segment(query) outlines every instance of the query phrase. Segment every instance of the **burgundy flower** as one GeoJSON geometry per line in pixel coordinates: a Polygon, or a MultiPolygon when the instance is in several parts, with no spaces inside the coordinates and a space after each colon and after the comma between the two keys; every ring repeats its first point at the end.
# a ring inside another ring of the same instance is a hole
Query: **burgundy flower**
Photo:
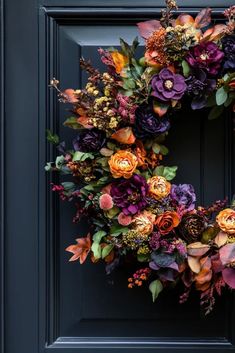
{"type": "Polygon", "coordinates": [[[148,191],[148,186],[146,182],[145,178],[140,175],[135,174],[127,180],[120,180],[112,184],[111,188],[110,193],[112,197],[114,204],[122,209],[122,211],[125,215],[132,214],[136,214],[145,207],[147,203],[145,197],[148,191]]]}
{"type": "Polygon", "coordinates": [[[154,75],[151,82],[152,90],[152,91],[151,95],[157,98],[162,101],[166,102],[172,100],[180,100],[182,97],[186,89],[186,84],[183,76],[179,74],[174,74],[173,72],[166,68],[165,68],[161,70],[159,74],[154,75]]]}
{"type": "Polygon", "coordinates": [[[186,58],[191,67],[204,69],[205,70],[210,74],[212,75],[216,75],[219,71],[224,54],[218,47],[215,43],[209,41],[207,42],[203,42],[192,48],[189,54],[186,58]]]}

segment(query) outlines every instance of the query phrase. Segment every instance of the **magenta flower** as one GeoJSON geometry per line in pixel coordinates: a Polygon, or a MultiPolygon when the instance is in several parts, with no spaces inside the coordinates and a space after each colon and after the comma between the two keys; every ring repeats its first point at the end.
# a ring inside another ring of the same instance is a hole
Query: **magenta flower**
{"type": "Polygon", "coordinates": [[[182,97],[187,87],[183,76],[179,74],[174,74],[173,72],[166,68],[165,68],[161,70],[159,74],[154,75],[151,82],[152,90],[152,91],[151,95],[157,98],[162,101],[166,102],[172,100],[180,100],[182,97]]]}
{"type": "Polygon", "coordinates": [[[186,58],[187,62],[189,63],[191,67],[203,69],[207,71],[208,73],[212,75],[216,75],[219,71],[224,54],[218,47],[215,43],[211,42],[203,42],[198,45],[192,48],[189,54],[186,58]]]}

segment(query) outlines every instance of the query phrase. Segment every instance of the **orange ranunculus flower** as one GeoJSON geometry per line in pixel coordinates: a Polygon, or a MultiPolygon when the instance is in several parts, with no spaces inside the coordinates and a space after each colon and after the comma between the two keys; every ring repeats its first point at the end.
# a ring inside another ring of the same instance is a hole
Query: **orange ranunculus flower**
{"type": "Polygon", "coordinates": [[[132,222],[134,230],[138,231],[140,234],[144,235],[148,235],[152,233],[156,216],[150,212],[148,211],[144,211],[138,215],[134,217],[132,222]]]}
{"type": "Polygon", "coordinates": [[[122,54],[117,51],[113,51],[115,52],[111,52],[111,56],[113,60],[115,67],[116,73],[120,74],[123,69],[128,62],[128,58],[122,54]]]}
{"type": "Polygon", "coordinates": [[[163,198],[169,195],[171,189],[171,185],[164,177],[160,176],[155,176],[151,178],[146,182],[149,184],[149,195],[158,200],[163,198]]]}
{"type": "Polygon", "coordinates": [[[178,226],[180,222],[180,218],[178,214],[176,212],[172,211],[167,211],[162,214],[158,216],[155,222],[155,224],[162,235],[165,235],[171,232],[173,229],[174,228],[178,226]]]}
{"type": "Polygon", "coordinates": [[[135,141],[136,137],[134,135],[131,127],[125,127],[120,129],[111,135],[111,138],[123,144],[133,144],[135,141]]]}
{"type": "Polygon", "coordinates": [[[216,220],[221,230],[229,234],[235,234],[235,210],[228,208],[223,210],[217,215],[216,220]]]}
{"type": "Polygon", "coordinates": [[[114,178],[118,178],[123,177],[127,179],[131,177],[137,166],[138,162],[137,157],[132,153],[126,150],[119,150],[119,151],[112,155],[108,163],[109,163],[110,170],[114,178]]]}

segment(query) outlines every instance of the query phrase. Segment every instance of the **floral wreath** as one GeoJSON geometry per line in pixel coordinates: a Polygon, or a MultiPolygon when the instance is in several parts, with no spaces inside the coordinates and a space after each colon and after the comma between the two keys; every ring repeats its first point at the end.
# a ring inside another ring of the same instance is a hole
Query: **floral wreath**
{"type": "Polygon", "coordinates": [[[58,192],[62,200],[74,201],[76,208],[75,223],[84,218],[89,224],[89,234],[76,238],[76,244],[68,246],[66,250],[73,254],[69,261],[79,260],[82,265],[88,257],[94,263],[104,259],[107,275],[121,264],[133,263],[137,270],[128,279],[128,288],[140,287],[147,282],[154,302],[163,289],[179,282],[183,283],[184,289],[179,299],[180,303],[187,301],[192,287],[200,292],[200,302],[206,314],[213,309],[216,295],[221,295],[222,287],[235,288],[235,212],[233,201],[229,206],[227,200],[219,201],[208,207],[196,206],[196,196],[193,186],[189,184],[176,185],[171,182],[176,174],[177,166],[163,166],[162,161],[168,150],[164,144],[174,113],[184,105],[190,105],[192,110],[210,108],[209,119],[216,118],[230,105],[235,112],[235,5],[223,12],[227,23],[211,25],[211,9],[207,8],[199,12],[195,18],[188,14],[181,14],[175,19],[173,13],[178,7],[174,0],[166,0],[166,7],[162,12],[161,19],[138,23],[140,34],[145,39],[146,47],[144,57],[138,59],[135,54],[138,43],[137,37],[131,45],[120,39],[120,48],[98,49],[102,61],[108,69],[102,74],[87,61],[80,59],[80,66],[90,75],[84,89],[68,89],[61,92],[58,87],[59,81],[53,79],[50,85],[57,90],[60,102],[70,104],[72,116],[65,121],[64,125],[76,130],[76,136],[72,141],[72,149],[67,149],[64,142],[60,142],[57,135],[47,130],[47,139],[56,145],[60,154],[55,161],[47,163],[46,170],[56,171],[63,175],[71,176],[71,180],[52,185],[52,190],[58,192]]]}

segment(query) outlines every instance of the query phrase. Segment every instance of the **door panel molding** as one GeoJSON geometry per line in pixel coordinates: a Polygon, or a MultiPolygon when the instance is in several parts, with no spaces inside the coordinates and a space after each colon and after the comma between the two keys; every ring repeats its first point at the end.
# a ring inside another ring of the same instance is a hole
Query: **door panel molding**
{"type": "MultiPolygon", "coordinates": [[[[39,273],[39,294],[40,306],[39,312],[40,334],[39,340],[41,347],[46,346],[45,352],[53,350],[61,353],[70,352],[71,349],[78,348],[79,353],[93,353],[94,348],[101,352],[112,349],[116,352],[133,352],[136,348],[142,349],[146,352],[154,349],[158,352],[172,352],[176,350],[184,353],[189,352],[205,352],[213,349],[217,352],[235,351],[235,334],[233,329],[235,322],[235,295],[229,295],[230,304],[227,308],[228,316],[226,337],[192,338],[188,337],[184,338],[165,337],[161,338],[119,337],[60,337],[60,324],[59,320],[60,304],[60,278],[59,274],[60,266],[58,255],[60,227],[58,217],[60,211],[59,200],[52,195],[48,186],[51,181],[56,182],[55,177],[45,176],[42,170],[40,174],[39,203],[40,212],[39,217],[39,232],[41,236],[39,246],[39,256],[40,260],[39,273]]],[[[46,160],[53,160],[55,153],[51,147],[47,145],[45,138],[45,129],[49,128],[55,132],[59,131],[59,109],[56,95],[47,87],[48,80],[53,77],[60,79],[60,37],[64,27],[68,28],[78,25],[107,25],[111,24],[122,25],[132,25],[139,21],[159,16],[161,7],[153,7],[152,2],[148,2],[148,7],[97,7],[88,7],[92,2],[86,2],[86,7],[82,7],[54,6],[41,6],[39,13],[39,60],[40,64],[39,77],[39,96],[40,102],[39,123],[39,155],[40,165],[44,165],[46,160]]],[[[234,191],[234,168],[233,164],[234,156],[234,140],[232,132],[232,116],[231,112],[224,122],[226,134],[224,141],[224,184],[223,189],[225,194],[231,195],[234,191]]],[[[219,7],[214,10],[214,19],[221,21],[221,11],[225,9],[220,0],[212,3],[219,7]]],[[[77,44],[77,49],[71,45],[72,54],[80,55],[81,49],[77,44]]],[[[184,9],[193,14],[198,10],[189,6],[184,9]]],[[[205,170],[201,170],[202,186],[205,170]]],[[[201,189],[202,199],[205,193],[201,189]]],[[[200,157],[204,158],[203,150],[200,157]]],[[[96,2],[97,6],[102,2],[96,2]]],[[[47,0],[47,4],[52,3],[47,0]]]]}

